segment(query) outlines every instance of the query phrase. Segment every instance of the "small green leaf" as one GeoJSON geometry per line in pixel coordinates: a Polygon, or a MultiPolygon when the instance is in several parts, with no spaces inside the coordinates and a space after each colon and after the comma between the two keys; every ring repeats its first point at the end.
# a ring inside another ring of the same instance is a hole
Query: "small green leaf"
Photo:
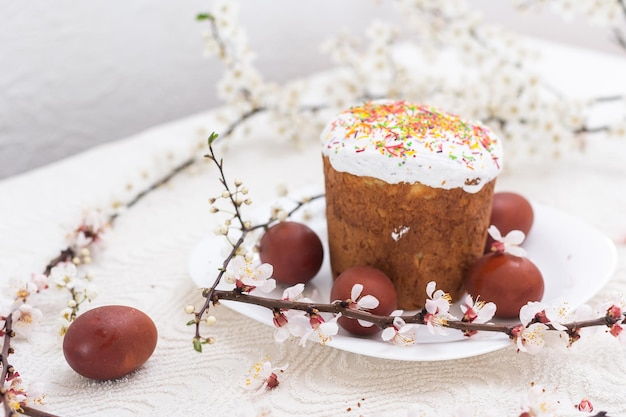
{"type": "Polygon", "coordinates": [[[215,18],[209,13],[200,13],[196,15],[196,20],[199,21],[212,20],[215,18]]]}
{"type": "Polygon", "coordinates": [[[196,319],[193,319],[189,321],[185,324],[188,326],[194,325],[198,322],[197,321],[196,319]]]}
{"type": "Polygon", "coordinates": [[[208,144],[211,145],[217,139],[219,135],[217,133],[213,132],[209,137],[208,140],[208,144]]]}
{"type": "Polygon", "coordinates": [[[194,338],[193,341],[193,346],[195,351],[202,353],[202,344],[200,339],[198,338],[194,338]]]}

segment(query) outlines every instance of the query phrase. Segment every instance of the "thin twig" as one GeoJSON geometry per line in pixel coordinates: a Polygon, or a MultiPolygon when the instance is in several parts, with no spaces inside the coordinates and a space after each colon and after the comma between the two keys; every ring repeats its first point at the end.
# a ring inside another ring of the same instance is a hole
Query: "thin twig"
{"type": "MultiPolygon", "coordinates": [[[[392,325],[395,316],[387,316],[375,315],[366,311],[348,308],[348,301],[337,301],[330,303],[303,302],[269,298],[247,294],[236,289],[232,290],[216,290],[212,292],[212,302],[223,300],[233,301],[260,306],[272,311],[289,310],[296,310],[316,313],[320,312],[338,314],[349,318],[366,321],[372,323],[380,328],[384,328],[392,325]]],[[[459,330],[465,332],[477,331],[498,332],[511,336],[512,331],[520,324],[472,323],[461,320],[449,320],[443,323],[443,327],[459,330]]],[[[590,327],[607,325],[607,317],[600,317],[595,319],[563,324],[569,331],[590,327]]],[[[424,324],[424,318],[427,312],[423,310],[415,314],[399,316],[407,323],[424,324]]],[[[547,325],[549,329],[556,330],[552,325],[547,325]]]]}
{"type": "MultiPolygon", "coordinates": [[[[195,162],[195,158],[191,157],[186,160],[171,170],[168,174],[146,188],[136,195],[134,198],[124,205],[127,209],[132,207],[151,192],[155,190],[168,182],[195,162]]],[[[61,251],[58,256],[52,259],[46,266],[43,273],[48,276],[53,268],[60,263],[70,261],[77,255],[74,249],[70,245],[61,251]]],[[[112,224],[121,213],[117,211],[109,216],[109,223],[112,224]]]]}
{"type": "Polygon", "coordinates": [[[224,131],[222,133],[220,136],[224,138],[232,135],[235,129],[242,124],[247,120],[260,113],[266,111],[266,109],[262,107],[256,107],[243,114],[224,131]]]}
{"type": "Polygon", "coordinates": [[[616,41],[620,47],[626,50],[626,39],[619,28],[613,28],[613,33],[616,41]]]}
{"type": "Polygon", "coordinates": [[[27,416],[34,417],[59,417],[57,415],[40,410],[31,407],[25,406],[22,407],[23,412],[22,414],[27,416]]]}
{"type": "Polygon", "coordinates": [[[73,248],[67,247],[61,251],[59,255],[51,260],[46,266],[44,271],[44,275],[49,276],[52,269],[60,263],[69,261],[74,258],[76,254],[73,248]]]}
{"type": "MultiPolygon", "coordinates": [[[[194,163],[195,159],[191,157],[171,170],[167,175],[155,182],[135,196],[132,200],[125,204],[125,208],[130,208],[136,204],[147,195],[161,186],[165,184],[178,174],[194,163]]],[[[8,361],[9,356],[12,352],[11,341],[14,334],[12,327],[12,314],[9,314],[5,320],[4,329],[5,333],[2,348],[1,359],[2,369],[0,373],[0,381],[3,385],[11,367],[8,361]]],[[[44,275],[49,276],[52,269],[60,263],[70,261],[77,255],[75,250],[70,245],[49,262],[44,269],[44,275]]],[[[23,407],[23,414],[35,417],[56,417],[55,415],[30,407],[23,407]]],[[[3,386],[0,390],[2,397],[3,408],[7,417],[11,416],[15,414],[8,404],[7,397],[7,391],[2,392],[3,386]]],[[[112,224],[119,214],[119,211],[109,216],[109,223],[112,224]]],[[[73,299],[77,299],[74,289],[70,289],[73,299]]],[[[77,310],[73,310],[71,319],[75,318],[77,310]]]]}
{"type": "MultiPolygon", "coordinates": [[[[126,208],[131,208],[147,195],[151,192],[164,185],[172,179],[178,174],[183,171],[190,166],[195,162],[195,157],[190,157],[184,161],[174,168],[168,174],[146,188],[139,193],[131,200],[127,203],[125,205],[126,208]]],[[[109,219],[111,224],[120,215],[119,211],[111,215],[109,219]]]]}
{"type": "MultiPolygon", "coordinates": [[[[223,262],[215,279],[212,286],[203,291],[203,296],[206,299],[204,304],[195,315],[196,316],[195,327],[195,341],[201,340],[200,329],[200,318],[210,309],[210,305],[218,300],[215,295],[217,291],[217,287],[220,283],[230,262],[236,255],[250,232],[263,228],[267,228],[278,219],[272,217],[267,222],[254,225],[248,225],[243,219],[240,209],[240,204],[235,201],[235,195],[231,190],[223,168],[223,161],[217,159],[212,143],[219,136],[213,133],[209,139],[209,154],[204,156],[210,159],[217,166],[219,174],[219,180],[223,185],[230,201],[235,210],[234,217],[240,225],[241,234],[235,243],[233,244],[230,252],[223,262]]],[[[324,195],[319,195],[308,198],[306,201],[299,201],[294,208],[287,213],[287,217],[291,216],[308,202],[321,198],[324,195]]]]}
{"type": "MultiPolygon", "coordinates": [[[[7,377],[12,368],[9,361],[9,356],[12,354],[13,350],[10,343],[15,334],[12,328],[13,324],[12,314],[10,314],[5,318],[4,331],[4,339],[1,352],[1,361],[2,369],[0,372],[0,391],[5,417],[16,416],[20,414],[14,411],[10,406],[8,399],[8,390],[4,385],[4,383],[7,379],[7,377]]],[[[33,408],[26,406],[22,406],[22,414],[34,417],[58,417],[58,416],[33,408]]]]}
{"type": "Polygon", "coordinates": [[[0,392],[2,396],[2,402],[6,417],[11,416],[14,411],[9,406],[7,399],[7,393],[4,384],[8,375],[10,366],[8,358],[11,353],[10,341],[14,334],[12,327],[12,314],[10,314],[5,318],[4,331],[4,339],[1,352],[1,358],[2,369],[0,373],[0,392]]]}
{"type": "Polygon", "coordinates": [[[603,96],[595,98],[594,97],[593,101],[599,103],[624,100],[626,96],[620,94],[616,95],[608,96],[603,96]]]}

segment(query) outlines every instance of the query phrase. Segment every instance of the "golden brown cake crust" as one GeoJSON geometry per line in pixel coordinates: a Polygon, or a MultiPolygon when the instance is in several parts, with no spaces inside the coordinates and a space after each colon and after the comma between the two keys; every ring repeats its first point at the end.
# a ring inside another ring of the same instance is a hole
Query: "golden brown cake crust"
{"type": "Polygon", "coordinates": [[[426,296],[426,286],[429,281],[436,281],[438,288],[450,293],[456,301],[462,294],[463,274],[476,259],[482,255],[488,228],[495,180],[485,184],[479,192],[472,194],[458,188],[447,190],[423,185],[406,183],[390,184],[375,178],[339,172],[332,168],[327,156],[323,156],[326,192],[326,208],[331,266],[333,277],[352,266],[367,265],[375,267],[385,272],[394,283],[398,294],[398,307],[405,310],[411,310],[423,307],[426,296]]]}

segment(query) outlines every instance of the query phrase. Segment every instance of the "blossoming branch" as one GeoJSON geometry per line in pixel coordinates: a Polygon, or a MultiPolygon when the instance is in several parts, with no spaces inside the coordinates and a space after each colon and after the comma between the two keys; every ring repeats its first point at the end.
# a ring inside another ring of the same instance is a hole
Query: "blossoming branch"
{"type": "Polygon", "coordinates": [[[0,401],[6,416],[28,415],[36,417],[55,416],[33,407],[43,403],[43,395],[39,386],[35,383],[25,386],[22,376],[11,363],[10,358],[15,352],[13,340],[27,337],[34,331],[43,314],[34,304],[35,299],[53,287],[67,291],[70,298],[61,312],[60,325],[60,334],[64,335],[69,325],[78,315],[81,305],[94,299],[97,295],[92,273],[83,271],[83,267],[91,263],[95,248],[103,240],[116,219],[124,210],[132,207],[148,194],[166,183],[190,166],[195,160],[187,160],[171,169],[167,174],[158,179],[135,195],[127,202],[117,204],[111,213],[95,210],[86,212],[79,226],[67,235],[68,246],[61,250],[59,254],[49,261],[41,273],[34,273],[27,279],[19,280],[12,285],[8,295],[11,299],[7,312],[0,313],[0,337],[2,337],[0,382],[0,401]]]}
{"type": "MultiPolygon", "coordinates": [[[[480,332],[498,332],[506,334],[521,352],[538,353],[545,346],[547,333],[558,333],[569,347],[581,338],[581,329],[600,326],[606,327],[608,332],[626,345],[626,334],[623,330],[626,319],[626,298],[617,294],[600,307],[595,314],[589,306],[584,305],[575,310],[568,308],[566,303],[551,305],[539,302],[529,302],[520,310],[519,323],[505,324],[491,322],[497,307],[494,303],[486,303],[466,296],[460,307],[463,314],[459,319],[450,313],[451,300],[449,295],[437,289],[435,281],[427,285],[424,308],[409,315],[397,310],[388,316],[373,315],[370,311],[379,304],[375,296],[361,297],[362,285],[354,284],[350,298],[324,303],[304,298],[303,293],[305,285],[301,283],[285,288],[281,298],[263,296],[276,288],[272,265],[259,263],[254,254],[254,248],[246,238],[251,231],[267,230],[270,225],[285,219],[311,200],[307,198],[297,203],[295,208],[281,216],[272,216],[266,223],[252,224],[243,217],[242,206],[251,204],[251,200],[239,198],[248,192],[241,180],[235,180],[233,189],[226,177],[222,159],[217,158],[213,146],[218,134],[212,134],[208,141],[210,153],[205,156],[217,165],[224,190],[220,196],[230,207],[216,208],[217,198],[211,199],[214,213],[227,213],[227,218],[217,232],[226,237],[231,249],[223,263],[212,286],[203,290],[204,304],[199,310],[190,305],[185,311],[195,317],[186,324],[195,326],[193,345],[196,350],[202,351],[202,345],[214,343],[213,337],[202,336],[201,324],[215,324],[215,317],[208,313],[221,299],[263,306],[271,312],[275,328],[274,339],[280,343],[292,337],[300,338],[302,346],[313,334],[323,345],[339,332],[337,321],[342,316],[382,328],[381,338],[385,341],[403,345],[418,343],[417,326],[424,325],[433,334],[445,334],[448,329],[460,330],[468,339],[480,332]],[[224,279],[234,287],[229,290],[217,289],[224,279]]],[[[522,250],[517,246],[523,239],[516,230],[503,237],[493,226],[489,232],[496,240],[495,249],[521,254],[522,250]]]]}
{"type": "MultiPolygon", "coordinates": [[[[250,131],[243,128],[254,116],[267,113],[279,136],[295,140],[317,136],[321,120],[310,113],[311,109],[329,108],[335,110],[363,100],[382,97],[428,103],[488,124],[507,142],[509,167],[528,160],[540,161],[547,156],[556,157],[586,148],[587,135],[600,132],[621,138],[626,132],[626,92],[618,91],[613,96],[574,99],[559,91],[540,73],[534,69],[539,53],[525,44],[523,39],[501,28],[486,23],[482,17],[463,0],[425,1],[396,0],[392,3],[399,13],[397,22],[373,21],[363,36],[344,33],[323,43],[322,50],[336,65],[335,70],[327,74],[322,86],[315,86],[323,95],[310,104],[310,85],[300,80],[280,86],[266,81],[254,64],[254,54],[249,45],[246,32],[238,20],[238,3],[230,1],[218,1],[210,13],[199,14],[198,20],[208,23],[209,30],[205,34],[205,51],[208,56],[217,56],[224,64],[224,74],[217,86],[219,98],[226,104],[229,116],[224,116],[228,126],[222,133],[222,138],[250,131]],[[619,110],[615,118],[602,125],[591,125],[591,118],[597,108],[612,102],[619,110]]],[[[583,1],[576,7],[602,19],[608,25],[625,16],[618,13],[623,7],[623,2],[606,2],[603,7],[591,7],[591,1],[583,1]]],[[[525,8],[546,2],[540,1],[521,1],[525,8]]],[[[570,2],[558,2],[573,8],[570,2]]]]}

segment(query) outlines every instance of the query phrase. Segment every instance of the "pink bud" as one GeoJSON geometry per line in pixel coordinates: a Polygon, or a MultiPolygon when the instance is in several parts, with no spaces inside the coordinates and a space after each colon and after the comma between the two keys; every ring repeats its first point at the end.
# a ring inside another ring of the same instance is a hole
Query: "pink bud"
{"type": "Polygon", "coordinates": [[[587,398],[583,398],[577,407],[579,411],[588,412],[593,412],[593,408],[594,409],[592,404],[587,398]]]}
{"type": "Polygon", "coordinates": [[[273,318],[273,322],[276,327],[282,327],[288,324],[288,320],[284,313],[280,312],[275,312],[273,318]]]}
{"type": "Polygon", "coordinates": [[[276,374],[275,373],[271,373],[271,375],[267,378],[266,382],[267,384],[267,388],[270,390],[276,388],[279,384],[278,378],[276,374]]]}
{"type": "Polygon", "coordinates": [[[243,283],[242,280],[238,279],[237,279],[235,283],[237,289],[238,289],[242,292],[248,293],[255,289],[256,287],[257,286],[248,285],[243,283]]]}
{"type": "Polygon", "coordinates": [[[506,252],[506,248],[504,243],[500,241],[496,241],[492,244],[491,249],[491,251],[496,253],[501,254],[506,252]]]}
{"type": "Polygon", "coordinates": [[[609,332],[612,336],[617,337],[619,336],[623,329],[619,324],[614,324],[611,328],[609,332]]]}
{"type": "Polygon", "coordinates": [[[317,329],[321,324],[325,323],[325,321],[321,315],[317,314],[313,313],[315,314],[311,314],[310,319],[309,321],[311,326],[313,329],[317,329]]]}
{"type": "Polygon", "coordinates": [[[613,305],[607,309],[607,313],[606,314],[607,318],[615,320],[619,320],[621,317],[622,313],[621,308],[615,305],[613,305]]]}
{"type": "Polygon", "coordinates": [[[519,325],[518,325],[511,330],[511,336],[515,338],[519,337],[522,333],[525,328],[525,326],[521,324],[519,325]]]}
{"type": "Polygon", "coordinates": [[[469,307],[465,313],[463,317],[463,321],[464,321],[472,323],[478,316],[477,314],[472,307],[469,307]]]}
{"type": "Polygon", "coordinates": [[[535,320],[537,320],[537,322],[545,324],[548,324],[550,321],[547,316],[545,309],[540,312],[538,312],[535,316],[535,320]]]}

